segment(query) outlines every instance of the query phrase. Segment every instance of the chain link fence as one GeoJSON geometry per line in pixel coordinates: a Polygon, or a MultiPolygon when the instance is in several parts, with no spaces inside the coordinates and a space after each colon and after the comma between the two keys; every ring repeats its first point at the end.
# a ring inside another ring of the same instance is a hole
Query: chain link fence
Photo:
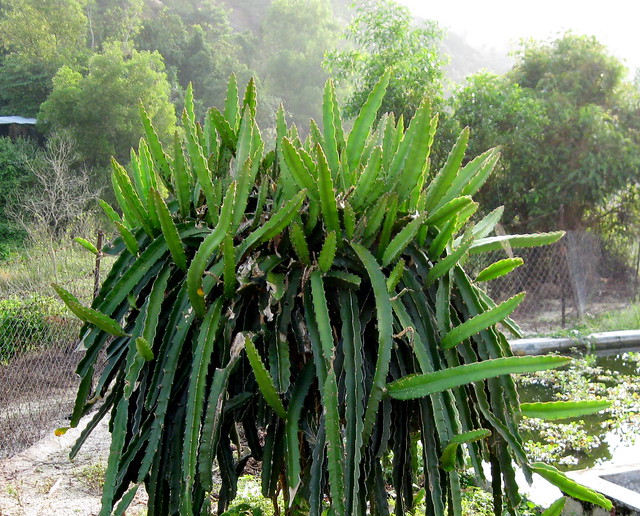
{"type": "Polygon", "coordinates": [[[491,296],[498,301],[502,301],[522,291],[526,291],[526,297],[513,316],[525,333],[542,333],[557,330],[580,320],[586,316],[595,315],[628,306],[634,299],[638,283],[637,272],[613,256],[604,248],[598,235],[583,231],[568,231],[565,237],[555,244],[538,248],[504,249],[470,257],[468,265],[472,276],[493,262],[512,256],[518,256],[524,258],[524,264],[508,275],[487,283],[484,287],[491,296]]]}
{"type": "Polygon", "coordinates": [[[74,392],[78,383],[74,372],[79,356],[75,351],[80,327],[78,320],[64,317],[34,317],[33,313],[0,316],[0,460],[21,451],[58,427],[63,425],[72,408],[74,392]]]}
{"type": "MultiPolygon", "coordinates": [[[[0,461],[26,449],[46,435],[51,435],[56,428],[68,425],[79,380],[74,371],[82,355],[77,349],[81,322],[70,314],[48,286],[52,279],[45,266],[40,281],[19,281],[3,286],[0,298],[0,461]]],[[[60,258],[74,273],[61,275],[60,279],[66,290],[70,291],[86,305],[90,305],[100,280],[100,264],[102,256],[89,260],[84,249],[80,255],[69,253],[60,258]]],[[[96,244],[101,248],[103,241],[103,233],[98,231],[96,244]]],[[[38,271],[38,263],[33,263],[33,269],[38,271]]]]}
{"type": "MultiPolygon", "coordinates": [[[[45,300],[28,298],[19,307],[1,305],[9,300],[0,300],[0,409],[0,460],[21,451],[66,422],[71,412],[77,380],[74,370],[81,355],[75,351],[80,326],[77,320],[48,309],[45,300]]],[[[614,259],[603,248],[598,236],[587,232],[568,232],[566,237],[554,245],[539,248],[504,250],[472,256],[466,264],[472,277],[489,264],[512,255],[521,256],[526,263],[507,276],[486,283],[485,287],[496,300],[501,301],[524,290],[528,295],[513,316],[526,333],[554,331],[584,316],[627,306],[632,299],[638,284],[637,273],[614,259]]],[[[83,281],[84,291],[91,282],[93,271],[83,281]]],[[[67,288],[82,296],[79,286],[71,284],[67,288]]],[[[90,304],[90,298],[82,301],[90,304]]]]}

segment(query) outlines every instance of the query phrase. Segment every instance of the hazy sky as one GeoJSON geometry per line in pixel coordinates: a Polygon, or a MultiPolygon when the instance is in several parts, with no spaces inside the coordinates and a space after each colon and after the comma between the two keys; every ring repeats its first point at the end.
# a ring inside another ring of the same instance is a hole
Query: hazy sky
{"type": "Polygon", "coordinates": [[[416,15],[437,21],[443,28],[448,28],[463,36],[473,45],[509,50],[515,48],[522,37],[532,37],[536,39],[548,39],[569,30],[577,34],[593,35],[602,43],[632,71],[640,67],[640,2],[636,0],[526,0],[410,0],[398,0],[403,4],[409,6],[416,15]]]}

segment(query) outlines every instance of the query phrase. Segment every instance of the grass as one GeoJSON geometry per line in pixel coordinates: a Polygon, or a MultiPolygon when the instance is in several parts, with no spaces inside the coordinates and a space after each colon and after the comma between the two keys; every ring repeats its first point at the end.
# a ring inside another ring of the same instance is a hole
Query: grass
{"type": "Polygon", "coordinates": [[[622,309],[616,309],[595,315],[587,314],[582,321],[576,322],[572,327],[554,331],[544,336],[559,337],[567,337],[579,339],[586,339],[591,333],[640,329],[640,303],[636,303],[622,309]]]}
{"type": "MultiPolygon", "coordinates": [[[[68,236],[53,245],[49,245],[42,241],[34,243],[0,263],[0,298],[8,298],[14,296],[23,296],[27,293],[34,292],[49,295],[55,295],[50,285],[53,281],[62,285],[83,301],[88,302],[92,299],[94,283],[95,256],[75,242],[68,236]]],[[[101,261],[100,274],[102,280],[106,276],[114,260],[112,256],[103,256],[101,261]]]]}
{"type": "Polygon", "coordinates": [[[101,493],[105,480],[106,464],[102,462],[96,462],[83,467],[79,471],[75,472],[73,476],[80,482],[92,493],[101,493]]]}

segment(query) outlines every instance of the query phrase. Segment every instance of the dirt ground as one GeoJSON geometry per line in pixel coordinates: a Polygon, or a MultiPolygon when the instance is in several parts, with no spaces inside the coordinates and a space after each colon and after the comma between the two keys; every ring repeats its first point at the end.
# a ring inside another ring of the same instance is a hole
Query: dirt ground
{"type": "MultiPolygon", "coordinates": [[[[93,516],[99,514],[100,507],[101,479],[104,473],[110,439],[106,422],[105,420],[92,433],[74,460],[70,461],[68,455],[84,424],[75,429],[71,429],[64,436],[56,437],[53,433],[25,451],[0,462],[0,516],[93,516]]],[[[127,516],[137,516],[146,514],[146,505],[144,495],[139,493],[127,512],[127,516]]]]}

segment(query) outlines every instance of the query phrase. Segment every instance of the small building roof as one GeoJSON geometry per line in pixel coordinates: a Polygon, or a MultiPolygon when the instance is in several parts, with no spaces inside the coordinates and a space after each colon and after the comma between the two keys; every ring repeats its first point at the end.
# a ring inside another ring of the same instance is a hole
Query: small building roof
{"type": "Polygon", "coordinates": [[[31,125],[35,125],[37,121],[35,118],[26,118],[19,116],[0,116],[0,125],[13,124],[31,125]]]}

